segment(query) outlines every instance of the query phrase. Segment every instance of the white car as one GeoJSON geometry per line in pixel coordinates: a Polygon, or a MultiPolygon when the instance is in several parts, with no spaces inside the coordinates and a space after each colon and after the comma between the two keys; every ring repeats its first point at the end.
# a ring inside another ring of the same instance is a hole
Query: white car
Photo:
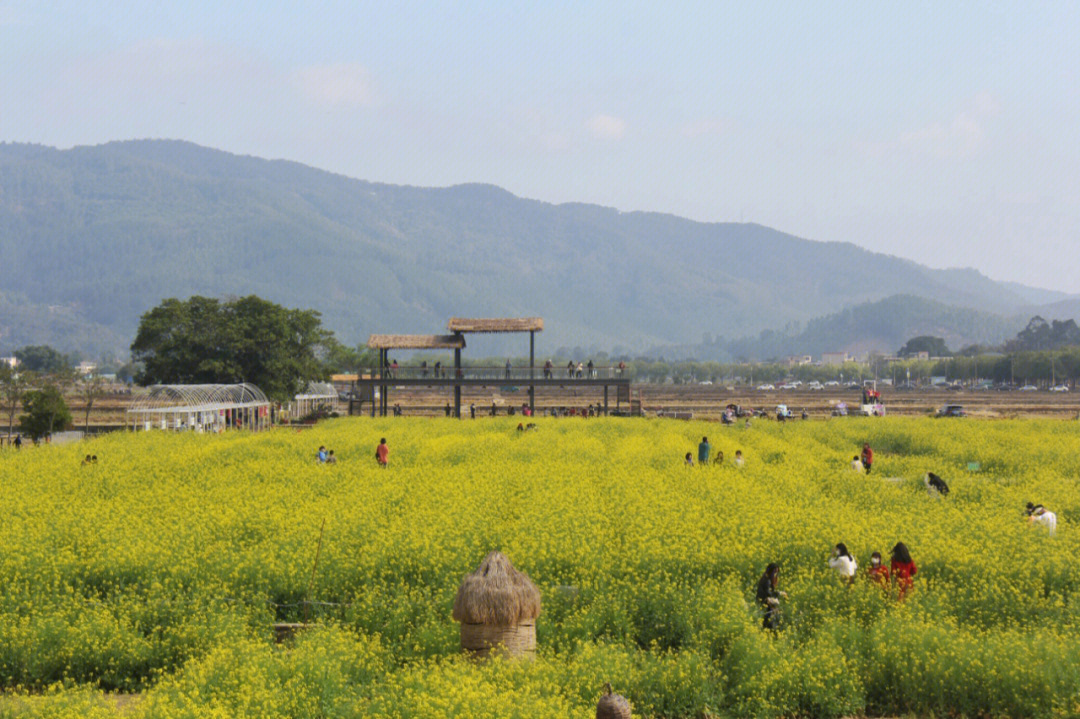
{"type": "Polygon", "coordinates": [[[710,386],[713,384],[711,380],[706,380],[699,383],[699,384],[703,386],[710,386]]]}
{"type": "Polygon", "coordinates": [[[798,389],[796,385],[792,383],[785,383],[779,386],[779,390],[793,390],[798,389]]]}
{"type": "Polygon", "coordinates": [[[1027,392],[1033,391],[1037,391],[1037,387],[1033,385],[1028,384],[1020,387],[1018,391],[1027,392]]]}
{"type": "Polygon", "coordinates": [[[759,391],[766,391],[775,390],[775,386],[771,384],[763,384],[759,385],[755,388],[759,391]]]}
{"type": "Polygon", "coordinates": [[[824,383],[824,387],[839,387],[840,384],[839,381],[833,380],[831,380],[824,383]]]}
{"type": "Polygon", "coordinates": [[[824,387],[821,383],[816,381],[811,381],[807,386],[809,390],[814,391],[819,391],[824,389],[824,387]]]}
{"type": "Polygon", "coordinates": [[[1050,392],[1069,392],[1069,387],[1065,385],[1057,385],[1050,388],[1050,392]]]}

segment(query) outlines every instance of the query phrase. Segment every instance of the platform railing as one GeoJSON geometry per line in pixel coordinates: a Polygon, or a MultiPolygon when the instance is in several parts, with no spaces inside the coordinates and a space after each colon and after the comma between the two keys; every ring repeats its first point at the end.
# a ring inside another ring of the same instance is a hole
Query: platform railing
{"type": "MultiPolygon", "coordinates": [[[[460,378],[473,380],[478,379],[500,381],[511,383],[526,383],[531,379],[542,380],[546,379],[572,381],[593,379],[598,380],[617,380],[629,377],[628,371],[615,366],[594,366],[591,370],[587,367],[583,367],[579,370],[576,364],[572,370],[565,366],[546,369],[540,364],[530,371],[529,367],[513,366],[509,368],[494,366],[467,366],[460,369],[460,378]]],[[[390,367],[385,370],[385,379],[435,379],[448,380],[456,378],[454,366],[442,366],[437,369],[433,366],[425,368],[409,365],[396,368],[390,367]]],[[[378,378],[378,370],[365,370],[371,377],[378,378]]]]}

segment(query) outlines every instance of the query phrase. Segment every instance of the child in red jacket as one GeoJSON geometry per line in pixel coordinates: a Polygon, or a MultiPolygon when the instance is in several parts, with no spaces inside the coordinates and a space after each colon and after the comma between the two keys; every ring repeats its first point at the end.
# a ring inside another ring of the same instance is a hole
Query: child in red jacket
{"type": "Polygon", "coordinates": [[[903,542],[898,542],[892,550],[890,571],[892,578],[898,589],[898,601],[902,601],[913,586],[913,578],[917,573],[917,568],[912,560],[908,549],[903,542]]]}
{"type": "Polygon", "coordinates": [[[868,578],[883,590],[887,590],[890,583],[890,569],[882,564],[882,558],[880,552],[874,551],[871,556],[870,566],[867,571],[868,578]]]}

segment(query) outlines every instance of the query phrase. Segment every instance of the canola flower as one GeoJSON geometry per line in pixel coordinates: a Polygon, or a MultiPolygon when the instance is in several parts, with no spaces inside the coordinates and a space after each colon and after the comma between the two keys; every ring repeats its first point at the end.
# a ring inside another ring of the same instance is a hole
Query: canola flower
{"type": "Polygon", "coordinates": [[[636,715],[653,717],[933,714],[1067,716],[1080,712],[1077,534],[1072,527],[1080,509],[1080,435],[1071,423],[1048,421],[956,422],[895,418],[735,426],[643,420],[536,419],[537,431],[517,434],[513,420],[351,419],[322,423],[313,430],[221,435],[118,433],[91,441],[100,464],[81,467],[85,445],[0,452],[0,486],[5,514],[0,524],[0,716],[111,716],[120,710],[105,692],[136,692],[123,716],[588,717],[608,679],[633,702],[636,715]],[[461,657],[450,610],[459,581],[490,549],[500,549],[542,589],[536,662],[474,664],[461,657]],[[836,542],[844,541],[864,570],[873,551],[887,552],[900,539],[908,545],[920,570],[903,603],[860,575],[854,587],[838,582],[825,561],[836,542]],[[753,585],[769,561],[781,563],[785,622],[777,635],[761,631],[753,585]],[[704,435],[729,459],[741,448],[746,466],[683,467],[682,458],[704,435]],[[271,622],[302,620],[308,612],[315,625],[286,650],[273,643],[271,622]],[[1026,501],[1041,502],[1059,515],[1055,538],[1022,521],[1026,501]],[[847,464],[865,440],[876,449],[873,475],[853,474],[847,464]],[[920,481],[926,470],[942,475],[953,490],[946,499],[929,494],[920,481]],[[392,447],[391,469],[379,471],[372,454],[382,435],[392,447]],[[313,457],[319,443],[336,449],[338,465],[319,465],[313,457]],[[327,523],[318,570],[308,592],[319,528],[327,523]]]}

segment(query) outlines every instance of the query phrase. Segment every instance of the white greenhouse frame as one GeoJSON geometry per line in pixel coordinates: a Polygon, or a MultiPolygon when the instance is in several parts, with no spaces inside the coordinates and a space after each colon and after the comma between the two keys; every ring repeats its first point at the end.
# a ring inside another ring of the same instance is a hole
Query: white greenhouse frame
{"type": "Polygon", "coordinates": [[[228,429],[244,429],[261,430],[271,427],[270,401],[256,385],[246,384],[158,385],[151,386],[148,393],[136,399],[125,412],[125,424],[133,430],[159,429],[180,431],[219,432],[228,429]]]}
{"type": "Polygon", "coordinates": [[[335,409],[338,398],[338,392],[332,383],[311,381],[302,393],[295,395],[294,399],[295,403],[293,415],[296,419],[300,419],[316,411],[319,407],[326,406],[331,410],[335,409]]]}

